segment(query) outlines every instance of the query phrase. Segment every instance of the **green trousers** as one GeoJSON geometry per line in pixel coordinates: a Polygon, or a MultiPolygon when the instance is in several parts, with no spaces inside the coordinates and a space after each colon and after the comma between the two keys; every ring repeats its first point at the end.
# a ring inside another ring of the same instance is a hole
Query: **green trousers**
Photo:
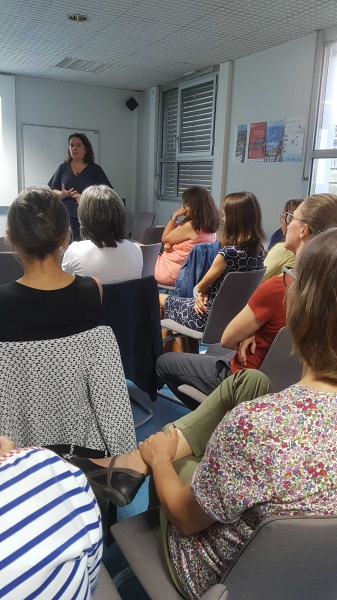
{"type": "MultiPolygon", "coordinates": [[[[272,392],[270,381],[264,374],[256,370],[245,369],[237,372],[223,381],[202,403],[197,409],[173,422],[174,426],[181,430],[192,450],[193,454],[174,462],[174,467],[184,485],[191,481],[195,470],[202,458],[207,444],[212,434],[227,412],[243,402],[252,400],[272,392]]],[[[172,579],[181,594],[186,597],[182,589],[169,554],[169,529],[170,525],[165,514],[161,511],[160,524],[165,556],[172,579]]],[[[159,502],[153,482],[151,477],[149,488],[149,509],[158,506],[159,502]]],[[[166,425],[162,430],[166,433],[170,425],[166,425]]]]}

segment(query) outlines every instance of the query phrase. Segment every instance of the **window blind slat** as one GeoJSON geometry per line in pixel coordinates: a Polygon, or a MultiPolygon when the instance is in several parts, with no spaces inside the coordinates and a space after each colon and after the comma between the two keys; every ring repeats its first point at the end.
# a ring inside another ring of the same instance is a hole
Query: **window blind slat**
{"type": "Polygon", "coordinates": [[[214,95],[214,86],[213,82],[207,82],[197,86],[183,90],[182,97],[181,123],[180,142],[180,153],[201,152],[212,152],[212,129],[213,117],[214,95]]]}
{"type": "Polygon", "coordinates": [[[181,195],[186,188],[192,185],[199,185],[211,192],[213,162],[180,162],[178,165],[178,195],[181,195]]]}

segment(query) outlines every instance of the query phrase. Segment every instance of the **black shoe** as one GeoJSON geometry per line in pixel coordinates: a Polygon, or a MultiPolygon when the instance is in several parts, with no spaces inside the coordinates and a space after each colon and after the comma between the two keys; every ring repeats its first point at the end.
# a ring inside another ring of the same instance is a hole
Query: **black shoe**
{"type": "Polygon", "coordinates": [[[117,506],[122,507],[131,503],[145,480],[145,476],[144,474],[134,470],[126,468],[113,468],[113,460],[112,460],[108,470],[108,488],[105,489],[105,493],[111,502],[117,506]]]}

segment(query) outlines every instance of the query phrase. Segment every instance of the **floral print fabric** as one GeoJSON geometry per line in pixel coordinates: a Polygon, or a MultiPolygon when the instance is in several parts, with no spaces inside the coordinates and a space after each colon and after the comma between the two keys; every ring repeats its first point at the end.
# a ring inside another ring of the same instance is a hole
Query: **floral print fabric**
{"type": "Polygon", "coordinates": [[[226,569],[256,526],[266,517],[277,514],[290,515],[329,515],[337,513],[337,463],[335,459],[337,451],[337,394],[318,392],[301,385],[295,385],[280,393],[266,396],[254,401],[241,404],[225,416],[213,434],[207,446],[205,454],[194,475],[192,489],[199,504],[217,522],[204,531],[190,536],[181,535],[172,525],[170,536],[170,554],[181,583],[189,598],[196,599],[214,584],[219,582],[226,569]]]}

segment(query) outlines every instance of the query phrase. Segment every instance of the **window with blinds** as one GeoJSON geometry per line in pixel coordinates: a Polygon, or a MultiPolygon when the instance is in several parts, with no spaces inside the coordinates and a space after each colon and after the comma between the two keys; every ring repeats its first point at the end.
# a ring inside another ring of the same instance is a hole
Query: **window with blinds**
{"type": "Polygon", "coordinates": [[[206,80],[205,79],[184,84],[163,93],[162,116],[162,129],[160,167],[160,196],[164,199],[171,199],[178,198],[186,188],[192,185],[200,185],[210,191],[212,182],[216,87],[216,75],[206,80]]]}

